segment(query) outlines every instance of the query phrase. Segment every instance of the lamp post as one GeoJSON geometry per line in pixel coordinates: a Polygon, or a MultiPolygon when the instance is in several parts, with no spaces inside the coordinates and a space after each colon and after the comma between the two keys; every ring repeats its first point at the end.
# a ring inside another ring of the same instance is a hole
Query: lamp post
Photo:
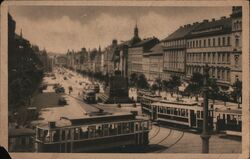
{"type": "Polygon", "coordinates": [[[206,63],[204,70],[204,79],[203,96],[203,115],[204,113],[203,118],[203,130],[201,136],[200,134],[202,141],[202,153],[209,153],[209,140],[210,136],[208,128],[208,82],[209,72],[209,68],[207,64],[206,63]]]}

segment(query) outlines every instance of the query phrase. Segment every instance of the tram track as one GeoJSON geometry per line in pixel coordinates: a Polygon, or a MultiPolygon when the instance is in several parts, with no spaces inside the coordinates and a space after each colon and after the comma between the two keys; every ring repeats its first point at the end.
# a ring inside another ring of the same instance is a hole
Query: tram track
{"type": "Polygon", "coordinates": [[[163,142],[171,135],[172,131],[172,130],[171,128],[167,136],[165,137],[157,143],[155,144],[159,144],[163,142]]]}
{"type": "Polygon", "coordinates": [[[155,137],[159,134],[160,130],[160,126],[157,127],[159,128],[155,131],[156,133],[149,138],[149,140],[153,139],[155,137]]]}
{"type": "MultiPolygon", "coordinates": [[[[166,147],[159,150],[155,151],[155,153],[159,153],[163,152],[168,149],[169,149],[177,144],[183,137],[185,133],[184,131],[181,131],[181,135],[179,135],[179,136],[175,142],[167,146],[166,147]]],[[[166,142],[165,138],[162,142],[166,142]]]]}

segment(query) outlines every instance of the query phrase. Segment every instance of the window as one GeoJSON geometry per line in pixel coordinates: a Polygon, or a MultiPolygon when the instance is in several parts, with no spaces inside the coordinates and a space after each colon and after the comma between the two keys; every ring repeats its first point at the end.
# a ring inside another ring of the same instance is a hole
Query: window
{"type": "Polygon", "coordinates": [[[206,47],[206,39],[204,39],[204,47],[206,47]]]}
{"type": "Polygon", "coordinates": [[[221,40],[219,36],[218,41],[218,46],[222,45],[221,44],[221,40]]]}
{"type": "Polygon", "coordinates": [[[213,53],[212,56],[212,63],[215,63],[215,53],[213,53]]]}
{"type": "Polygon", "coordinates": [[[230,41],[230,37],[227,37],[227,45],[231,45],[230,41]]]}
{"type": "Polygon", "coordinates": [[[237,67],[239,64],[239,56],[237,55],[235,55],[235,66],[237,67]]]}
{"type": "Polygon", "coordinates": [[[210,39],[208,39],[208,46],[210,46],[210,39]]]}
{"type": "Polygon", "coordinates": [[[222,45],[225,46],[225,37],[223,37],[222,40],[222,45]]]}
{"type": "Polygon", "coordinates": [[[239,39],[240,38],[236,37],[235,42],[236,47],[239,47],[239,39]]]}
{"type": "Polygon", "coordinates": [[[199,47],[201,47],[201,40],[199,40],[199,47]]]}
{"type": "Polygon", "coordinates": [[[230,63],[230,54],[228,52],[227,57],[227,63],[230,63]]]}
{"type": "Polygon", "coordinates": [[[213,38],[213,46],[215,46],[215,38],[213,38]]]}
{"type": "Polygon", "coordinates": [[[196,39],[196,47],[198,47],[198,41],[196,39]]]}

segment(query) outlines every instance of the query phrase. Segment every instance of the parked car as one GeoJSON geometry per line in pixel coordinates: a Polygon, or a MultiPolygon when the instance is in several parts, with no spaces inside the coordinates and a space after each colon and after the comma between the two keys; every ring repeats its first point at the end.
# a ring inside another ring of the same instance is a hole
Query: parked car
{"type": "Polygon", "coordinates": [[[58,93],[64,93],[65,91],[66,90],[62,87],[59,87],[55,89],[55,92],[58,93]]]}

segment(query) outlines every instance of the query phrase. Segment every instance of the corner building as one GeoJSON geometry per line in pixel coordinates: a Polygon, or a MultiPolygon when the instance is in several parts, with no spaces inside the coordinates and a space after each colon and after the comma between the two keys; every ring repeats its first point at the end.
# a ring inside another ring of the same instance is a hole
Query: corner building
{"type": "Polygon", "coordinates": [[[219,85],[222,89],[228,89],[237,79],[241,80],[242,73],[241,58],[241,34],[242,30],[241,17],[242,12],[241,7],[233,7],[232,13],[230,17],[222,17],[218,20],[212,19],[211,21],[205,20],[198,26],[185,37],[187,37],[186,52],[186,77],[189,79],[195,71],[203,74],[205,64],[208,64],[209,68],[209,73],[210,77],[216,78],[219,85]]]}

